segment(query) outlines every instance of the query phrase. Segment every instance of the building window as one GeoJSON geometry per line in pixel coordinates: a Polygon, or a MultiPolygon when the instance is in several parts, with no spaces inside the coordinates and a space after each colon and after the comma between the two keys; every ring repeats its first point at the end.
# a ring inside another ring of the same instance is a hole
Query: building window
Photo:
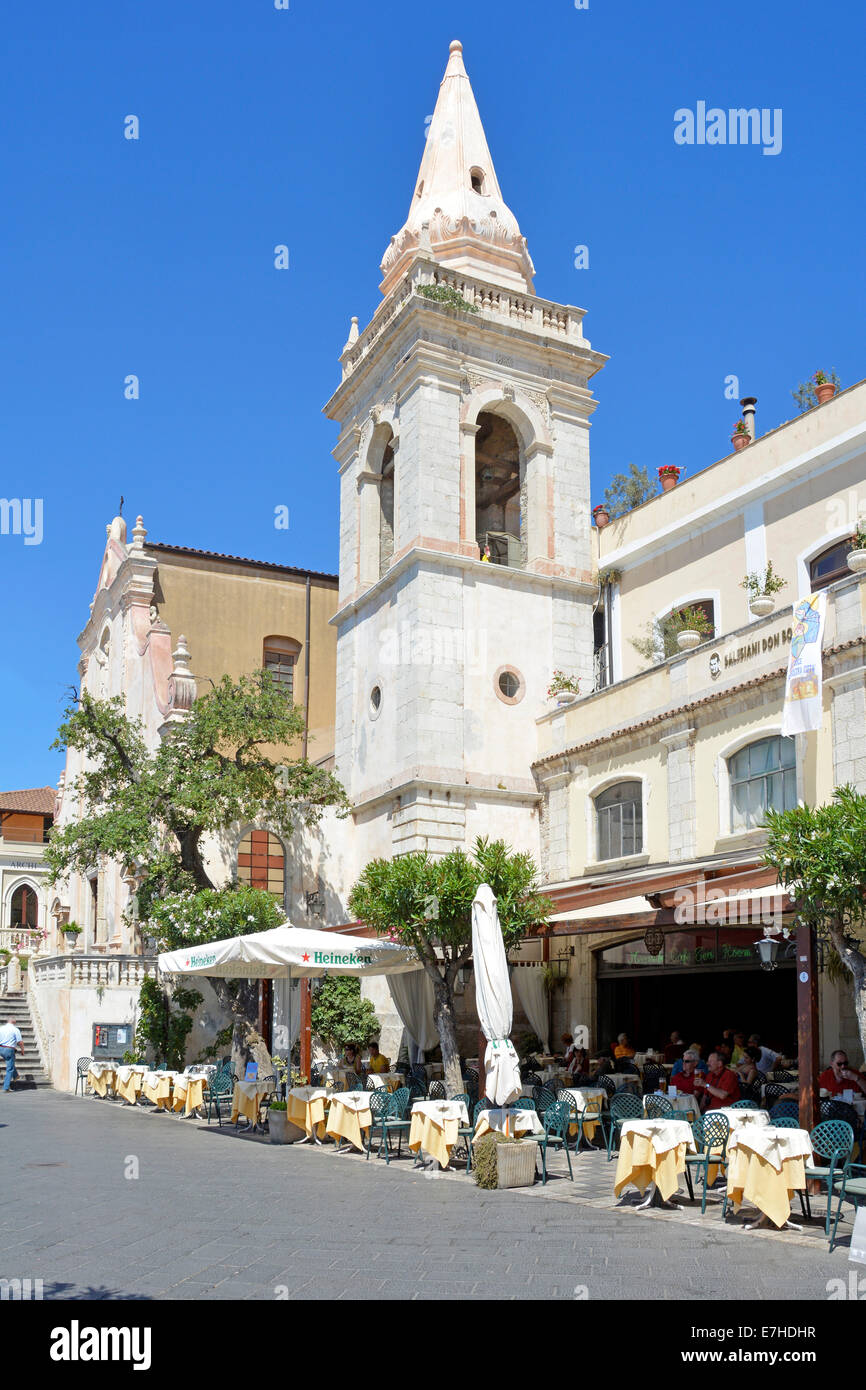
{"type": "Polygon", "coordinates": [[[494,690],[500,700],[509,705],[515,705],[521,702],[524,697],[526,689],[525,679],[517,668],[502,666],[494,674],[494,690]]]}
{"type": "Polygon", "coordinates": [[[597,831],[597,860],[617,859],[641,853],[643,848],[642,827],[642,784],[636,780],[617,784],[600,793],[595,799],[597,831]]]}
{"type": "Polygon", "coordinates": [[[283,901],[285,893],[285,856],[282,844],[273,834],[264,830],[248,831],[241,841],[238,850],[237,878],[240,883],[269,892],[283,901]]]}
{"type": "Polygon", "coordinates": [[[31,885],[22,885],[13,892],[11,903],[11,915],[10,926],[17,927],[38,928],[38,899],[35,891],[31,885]]]}
{"type": "Polygon", "coordinates": [[[273,636],[265,638],[263,646],[263,666],[269,673],[276,684],[291,701],[294,696],[294,668],[301,650],[301,644],[295,640],[283,637],[273,636]]]}
{"type": "Polygon", "coordinates": [[[470,172],[471,187],[474,192],[480,195],[484,195],[484,174],[482,170],[478,168],[473,168],[470,172]]]}
{"type": "Polygon", "coordinates": [[[811,591],[816,592],[853,573],[847,565],[847,557],[852,545],[850,537],[836,542],[813,559],[809,564],[811,591]]]}
{"type": "Polygon", "coordinates": [[[728,761],[731,796],[731,833],[761,827],[766,810],[790,810],[797,806],[795,755],[794,738],[775,736],[752,743],[730,757],[728,761]]]}
{"type": "Polygon", "coordinates": [[[525,530],[521,492],[521,465],[519,439],[507,419],[489,412],[482,412],[478,418],[478,430],[475,441],[476,476],[475,481],[476,537],[479,548],[479,558],[495,564],[517,568],[525,567],[525,530]]]}

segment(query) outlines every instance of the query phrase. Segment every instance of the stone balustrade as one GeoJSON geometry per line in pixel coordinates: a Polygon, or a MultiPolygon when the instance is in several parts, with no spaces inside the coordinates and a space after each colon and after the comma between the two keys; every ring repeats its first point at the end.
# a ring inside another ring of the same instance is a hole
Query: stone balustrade
{"type": "Polygon", "coordinates": [[[16,926],[0,928],[0,949],[18,954],[33,955],[45,950],[47,935],[38,929],[16,926]]]}
{"type": "Polygon", "coordinates": [[[153,960],[136,956],[111,956],[77,953],[73,955],[53,956],[33,961],[30,966],[37,987],[52,986],[67,988],[140,988],[146,975],[153,967],[153,960]]]}

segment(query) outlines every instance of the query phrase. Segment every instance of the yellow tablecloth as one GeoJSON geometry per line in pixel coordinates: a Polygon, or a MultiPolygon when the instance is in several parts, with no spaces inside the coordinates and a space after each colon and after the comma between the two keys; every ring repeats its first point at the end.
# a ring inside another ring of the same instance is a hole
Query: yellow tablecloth
{"type": "Polygon", "coordinates": [[[125,1066],[118,1068],[115,1079],[115,1092],[126,1102],[133,1105],[137,1103],[137,1098],[141,1092],[145,1069],[138,1067],[125,1066]]]}
{"type": "Polygon", "coordinates": [[[361,1131],[368,1131],[372,1123],[372,1116],[369,1106],[369,1093],[359,1092],[343,1092],[332,1095],[325,1131],[327,1135],[337,1140],[344,1139],[361,1152],[365,1149],[361,1131]]]}
{"type": "Polygon", "coordinates": [[[464,1102],[446,1101],[417,1102],[412,1111],[408,1144],[411,1151],[416,1153],[423,1150],[436,1159],[443,1170],[448,1166],[452,1149],[457,1140],[460,1123],[468,1125],[468,1113],[464,1102]]]}
{"type": "Polygon", "coordinates": [[[686,1171],[686,1153],[695,1147],[685,1122],[669,1121],[629,1121],[622,1127],[620,1149],[615,1177],[614,1190],[618,1197],[627,1185],[632,1184],[642,1193],[654,1181],[663,1200],[668,1200],[679,1188],[679,1175],[686,1171]]]}
{"type": "Polygon", "coordinates": [[[323,1139],[325,1134],[325,1122],[328,1093],[325,1089],[316,1087],[298,1087],[290,1090],[287,1100],[287,1116],[290,1121],[305,1131],[307,1138],[312,1138],[314,1131],[319,1139],[323,1139]]]}
{"type": "MultiPolygon", "coordinates": [[[[569,1094],[576,1102],[578,1110],[585,1115],[587,1111],[600,1113],[603,1107],[607,1092],[602,1088],[582,1087],[580,1088],[566,1088],[569,1094]]],[[[598,1122],[585,1117],[583,1124],[583,1133],[591,1142],[594,1138],[598,1127],[598,1122]]],[[[568,1131],[570,1137],[574,1137],[578,1131],[578,1124],[571,1124],[568,1131]]]]}
{"type": "Polygon", "coordinates": [[[806,1188],[805,1161],[812,1155],[808,1133],[803,1130],[751,1129],[744,1128],[729,1142],[727,1192],[736,1212],[744,1200],[752,1203],[778,1227],[782,1228],[790,1216],[792,1194],[806,1188]]]}
{"type": "Polygon", "coordinates": [[[100,1063],[88,1068],[87,1079],[89,1088],[101,1097],[105,1098],[109,1089],[114,1089],[115,1079],[115,1069],[100,1063]]]}
{"type": "Polygon", "coordinates": [[[240,1116],[247,1118],[251,1123],[255,1124],[259,1122],[259,1114],[262,1101],[274,1089],[272,1085],[253,1081],[248,1082],[243,1081],[234,1083],[231,1119],[231,1123],[236,1123],[240,1116]]]}
{"type": "Polygon", "coordinates": [[[176,1077],[174,1081],[172,1106],[175,1111],[183,1110],[185,1115],[189,1115],[196,1109],[204,1104],[204,1093],[206,1085],[206,1076],[197,1074],[192,1076],[176,1077]]]}
{"type": "Polygon", "coordinates": [[[150,1072],[144,1075],[141,1087],[141,1094],[159,1108],[165,1109],[170,1107],[171,1102],[172,1076],[166,1073],[150,1072]]]}

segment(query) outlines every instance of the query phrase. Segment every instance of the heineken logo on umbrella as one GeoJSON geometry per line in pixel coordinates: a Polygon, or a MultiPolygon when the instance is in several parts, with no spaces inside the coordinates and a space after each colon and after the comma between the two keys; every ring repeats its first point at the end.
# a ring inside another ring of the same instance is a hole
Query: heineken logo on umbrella
{"type": "Polygon", "coordinates": [[[185,967],[198,968],[214,964],[217,958],[215,952],[196,955],[190,955],[185,962],[185,967]]]}
{"type": "Polygon", "coordinates": [[[373,959],[371,955],[363,955],[356,951],[344,954],[330,952],[314,951],[313,961],[315,965],[325,966],[370,965],[373,959]]]}

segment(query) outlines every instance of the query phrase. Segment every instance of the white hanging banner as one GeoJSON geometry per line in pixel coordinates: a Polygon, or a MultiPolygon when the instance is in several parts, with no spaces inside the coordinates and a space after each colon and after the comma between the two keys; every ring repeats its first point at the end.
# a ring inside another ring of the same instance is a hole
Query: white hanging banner
{"type": "Polygon", "coordinates": [[[783,736],[820,729],[822,722],[822,647],[826,608],[826,593],[822,591],[799,600],[793,608],[793,632],[786,684],[782,724],[783,736]]]}

